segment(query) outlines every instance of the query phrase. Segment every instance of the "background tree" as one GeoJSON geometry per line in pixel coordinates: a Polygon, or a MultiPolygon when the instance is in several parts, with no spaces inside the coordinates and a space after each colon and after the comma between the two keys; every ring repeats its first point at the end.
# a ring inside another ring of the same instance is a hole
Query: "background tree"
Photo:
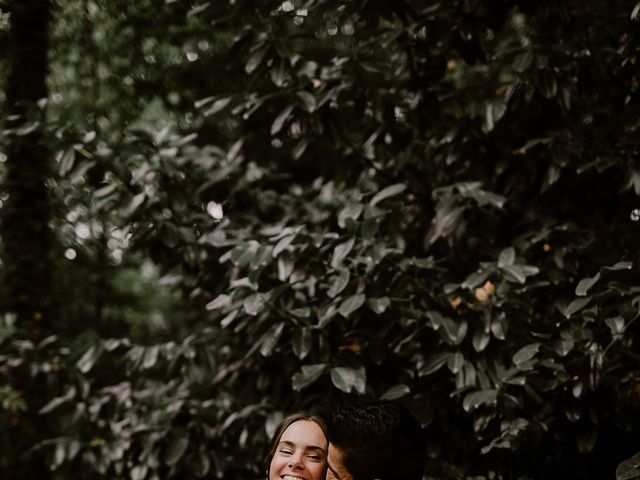
{"type": "MultiPolygon", "coordinates": [[[[0,300],[0,310],[13,315],[24,338],[33,343],[41,341],[50,331],[55,313],[54,299],[51,294],[51,263],[52,237],[49,229],[50,207],[46,183],[50,175],[50,153],[43,139],[42,125],[48,92],[46,85],[50,6],[48,1],[11,2],[8,6],[11,20],[7,38],[10,48],[6,81],[6,116],[3,147],[6,152],[2,197],[1,233],[2,237],[2,294],[0,300]]],[[[48,470],[40,454],[28,459],[24,454],[36,441],[48,435],[44,419],[37,415],[38,405],[47,394],[46,389],[28,377],[28,364],[37,359],[29,358],[25,366],[10,381],[10,392],[20,392],[25,412],[13,411],[8,423],[8,432],[3,437],[3,470],[11,478],[47,478],[48,470]],[[10,466],[5,464],[8,458],[12,458],[10,466]]]]}

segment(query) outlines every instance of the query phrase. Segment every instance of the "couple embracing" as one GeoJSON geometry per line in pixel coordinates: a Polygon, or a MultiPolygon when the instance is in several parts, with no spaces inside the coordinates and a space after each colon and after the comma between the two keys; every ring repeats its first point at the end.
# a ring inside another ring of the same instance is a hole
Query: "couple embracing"
{"type": "Polygon", "coordinates": [[[291,415],[282,422],[275,433],[266,462],[269,480],[422,480],[425,463],[425,449],[422,429],[416,418],[402,405],[392,402],[375,402],[362,405],[339,408],[331,415],[328,424],[316,417],[302,414],[291,415]]]}

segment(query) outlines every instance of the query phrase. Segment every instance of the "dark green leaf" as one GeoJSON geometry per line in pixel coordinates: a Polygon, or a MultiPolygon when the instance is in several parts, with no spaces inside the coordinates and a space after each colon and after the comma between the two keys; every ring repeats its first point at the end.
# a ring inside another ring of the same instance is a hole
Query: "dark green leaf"
{"type": "Polygon", "coordinates": [[[61,153],[59,157],[59,161],[60,165],[59,168],[60,176],[64,176],[71,171],[74,165],[75,161],[75,149],[71,148],[61,153]]]}
{"type": "Polygon", "coordinates": [[[299,391],[317,380],[322,374],[326,372],[328,365],[323,363],[323,364],[302,365],[300,372],[295,373],[292,378],[292,386],[295,391],[299,391]]]}
{"type": "Polygon", "coordinates": [[[88,373],[93,367],[103,352],[103,348],[99,345],[95,345],[90,347],[76,363],[77,368],[84,374],[88,373]]]}
{"type": "Polygon", "coordinates": [[[368,298],[366,301],[367,305],[373,311],[378,314],[382,313],[390,306],[390,301],[388,297],[382,297],[378,298],[368,298]]]}
{"type": "Polygon", "coordinates": [[[472,341],[473,346],[475,351],[482,352],[487,346],[490,340],[490,335],[483,330],[485,329],[478,328],[474,333],[472,341]]]}
{"type": "Polygon", "coordinates": [[[497,390],[491,389],[493,390],[483,390],[472,392],[466,395],[463,401],[463,409],[468,412],[472,411],[482,405],[491,405],[495,403],[497,398],[497,390]]]}
{"type": "Polygon", "coordinates": [[[585,297],[576,299],[569,304],[565,309],[563,313],[566,318],[570,318],[574,314],[576,313],[590,303],[592,297],[585,297]]]}
{"type": "Polygon", "coordinates": [[[328,296],[332,298],[336,297],[339,293],[343,291],[346,286],[348,285],[350,277],[350,270],[343,268],[341,268],[338,275],[334,277],[334,278],[328,291],[327,292],[328,296]]]}
{"type": "Polygon", "coordinates": [[[294,334],[292,346],[294,354],[301,360],[305,358],[311,350],[312,344],[312,334],[311,329],[307,327],[303,327],[296,330],[294,334]]]}
{"type": "Polygon", "coordinates": [[[593,277],[587,277],[582,279],[578,284],[575,290],[575,294],[578,296],[585,296],[590,288],[596,283],[597,283],[600,278],[600,271],[593,277]]]}
{"type": "Polygon", "coordinates": [[[514,355],[513,358],[514,365],[518,366],[532,359],[538,352],[540,348],[541,344],[539,343],[533,343],[519,349],[514,355]]]}
{"type": "Polygon", "coordinates": [[[365,294],[354,294],[343,301],[337,311],[344,317],[348,317],[362,306],[365,300],[365,294]]]}
{"type": "Polygon", "coordinates": [[[189,444],[188,436],[182,435],[173,438],[167,449],[164,459],[166,465],[170,466],[174,466],[183,456],[189,444]]]}
{"type": "Polygon", "coordinates": [[[498,261],[498,266],[501,267],[513,265],[515,261],[516,255],[515,250],[512,246],[501,251],[498,261]]]}
{"type": "Polygon", "coordinates": [[[315,99],[314,95],[306,91],[298,91],[297,95],[302,101],[305,108],[308,113],[313,113],[317,107],[316,99],[315,99]]]}
{"type": "Polygon", "coordinates": [[[259,314],[263,309],[265,305],[266,301],[265,296],[261,293],[254,293],[245,298],[243,302],[243,307],[245,312],[249,315],[254,316],[259,314]]]}
{"type": "Polygon", "coordinates": [[[349,367],[335,367],[331,369],[331,380],[335,387],[349,394],[353,390],[361,394],[364,394],[366,386],[366,373],[364,367],[353,368],[349,367]]]}
{"type": "Polygon", "coordinates": [[[624,270],[628,270],[632,268],[633,266],[633,262],[625,261],[621,261],[611,266],[603,267],[603,270],[614,271],[624,270]]]}
{"type": "Polygon", "coordinates": [[[280,132],[285,123],[291,115],[294,107],[293,105],[288,105],[290,106],[285,107],[281,112],[276,118],[273,123],[270,130],[271,135],[275,135],[280,132]]]}
{"type": "Polygon", "coordinates": [[[441,368],[449,359],[450,353],[442,353],[434,356],[429,359],[424,366],[420,369],[419,374],[421,376],[425,376],[435,372],[441,368]]]}
{"type": "Polygon", "coordinates": [[[394,184],[387,187],[378,192],[369,202],[369,206],[373,207],[383,200],[385,199],[399,194],[406,190],[406,185],[401,183],[397,183],[399,184],[394,184]]]}
{"type": "Polygon", "coordinates": [[[406,395],[411,391],[409,387],[405,384],[399,384],[392,387],[385,392],[380,398],[380,400],[387,400],[391,401],[402,397],[406,395]]]}
{"type": "Polygon", "coordinates": [[[262,62],[267,52],[267,48],[265,46],[254,51],[253,53],[247,62],[245,66],[245,73],[249,74],[253,73],[259,66],[262,62]]]}
{"type": "Polygon", "coordinates": [[[363,204],[359,203],[348,203],[340,212],[337,219],[338,224],[341,228],[345,228],[345,223],[348,218],[355,220],[357,220],[361,214],[364,208],[363,204]]]}
{"type": "Polygon", "coordinates": [[[210,108],[205,111],[203,115],[208,116],[213,115],[223,110],[228,106],[232,99],[232,97],[222,97],[224,98],[217,99],[210,108]]]}
{"type": "Polygon", "coordinates": [[[619,335],[624,331],[625,327],[625,319],[619,315],[615,317],[608,318],[604,321],[611,331],[612,335],[619,335]]]}
{"type": "Polygon", "coordinates": [[[464,363],[464,357],[459,351],[454,353],[450,354],[447,360],[447,365],[450,371],[455,374],[463,367],[464,363]]]}
{"type": "Polygon", "coordinates": [[[225,294],[221,294],[211,301],[205,306],[206,310],[216,310],[225,307],[230,304],[231,300],[230,296],[225,294]]]}
{"type": "Polygon", "coordinates": [[[284,326],[283,321],[272,326],[263,336],[259,341],[260,345],[260,352],[262,356],[266,357],[270,356],[273,350],[277,344],[282,334],[284,326]]]}
{"type": "Polygon", "coordinates": [[[333,253],[331,264],[332,267],[336,268],[340,267],[343,261],[351,251],[355,243],[355,238],[351,238],[344,242],[337,245],[334,250],[333,253]]]}

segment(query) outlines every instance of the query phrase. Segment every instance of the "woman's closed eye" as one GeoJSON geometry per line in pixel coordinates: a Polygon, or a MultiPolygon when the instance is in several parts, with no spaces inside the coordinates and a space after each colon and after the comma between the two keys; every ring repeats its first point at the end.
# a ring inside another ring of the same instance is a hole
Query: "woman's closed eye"
{"type": "Polygon", "coordinates": [[[278,452],[284,455],[289,455],[293,454],[293,451],[291,449],[285,448],[281,448],[277,450],[279,451],[278,452]]]}

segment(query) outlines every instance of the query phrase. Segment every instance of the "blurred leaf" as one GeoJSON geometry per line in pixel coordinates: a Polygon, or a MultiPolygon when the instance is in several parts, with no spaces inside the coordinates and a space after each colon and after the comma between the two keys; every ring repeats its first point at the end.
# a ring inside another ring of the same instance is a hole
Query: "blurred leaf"
{"type": "Polygon", "coordinates": [[[485,281],[488,278],[489,274],[488,272],[480,270],[472,273],[465,279],[461,285],[461,287],[467,289],[471,290],[475,288],[485,281]]]}
{"type": "Polygon", "coordinates": [[[592,297],[585,297],[576,299],[569,304],[565,309],[563,313],[566,318],[570,318],[574,314],[576,313],[590,303],[592,297]]]}
{"type": "Polygon", "coordinates": [[[350,276],[350,270],[343,268],[341,268],[337,276],[335,276],[333,280],[327,293],[329,297],[334,298],[345,289],[349,282],[350,276]]]}
{"type": "Polygon", "coordinates": [[[611,331],[612,335],[618,335],[624,332],[625,326],[625,319],[619,315],[615,317],[606,318],[605,322],[611,331]]]}
{"type": "Polygon", "coordinates": [[[189,444],[189,440],[187,436],[181,435],[173,438],[171,442],[168,446],[164,459],[165,464],[169,466],[175,466],[178,462],[183,456],[189,444]]]}
{"type": "Polygon", "coordinates": [[[398,184],[394,184],[387,187],[378,192],[369,202],[369,206],[372,207],[376,206],[380,202],[386,199],[404,192],[407,188],[405,184],[399,183],[398,184]]]}
{"type": "Polygon", "coordinates": [[[447,365],[450,371],[455,374],[463,367],[464,363],[464,359],[463,355],[459,352],[454,353],[450,354],[447,360],[447,365]]]}
{"type": "Polygon", "coordinates": [[[225,294],[221,294],[211,301],[205,306],[206,310],[215,310],[229,305],[231,301],[231,297],[225,294]]]}
{"type": "MultiPolygon", "coordinates": [[[[616,480],[630,480],[635,479],[640,477],[640,452],[639,452],[619,464],[616,469],[616,480]]],[[[636,10],[640,9],[640,3],[636,6],[636,10]]]]}
{"type": "Polygon", "coordinates": [[[364,206],[360,203],[348,203],[340,212],[337,219],[338,224],[341,228],[345,228],[345,221],[348,219],[357,220],[361,214],[363,210],[364,206]]]}
{"type": "Polygon", "coordinates": [[[248,315],[255,316],[259,314],[265,306],[266,300],[264,294],[260,293],[254,293],[245,298],[243,302],[243,306],[244,310],[248,315]]]}
{"type": "Polygon", "coordinates": [[[292,345],[294,354],[301,360],[305,358],[309,353],[311,349],[312,345],[312,334],[311,329],[307,327],[303,327],[295,331],[292,345]]]}
{"type": "Polygon", "coordinates": [[[89,372],[93,367],[103,352],[103,349],[101,345],[94,345],[89,348],[77,362],[76,365],[81,372],[85,374],[89,372]]]}
{"type": "Polygon", "coordinates": [[[213,115],[223,110],[228,106],[232,99],[232,97],[224,97],[216,100],[211,107],[207,109],[204,113],[205,116],[213,115]]]}
{"type": "Polygon", "coordinates": [[[262,47],[255,50],[250,57],[246,64],[244,69],[247,74],[253,73],[260,65],[262,63],[267,52],[267,47],[262,47]]]}
{"type": "Polygon", "coordinates": [[[307,112],[312,113],[316,110],[317,106],[316,100],[313,94],[306,91],[300,91],[295,94],[302,100],[302,101],[305,108],[307,112]]]}
{"type": "Polygon", "coordinates": [[[498,266],[502,268],[502,267],[509,266],[513,265],[515,261],[515,250],[512,246],[501,251],[498,261],[498,266]]]}
{"type": "Polygon", "coordinates": [[[271,135],[275,135],[279,133],[284,125],[291,115],[294,107],[293,105],[288,105],[290,106],[285,107],[281,112],[276,118],[273,123],[270,131],[271,135]]]}
{"type": "Polygon", "coordinates": [[[533,54],[531,50],[526,50],[517,56],[513,63],[513,69],[518,72],[523,72],[527,70],[531,66],[533,59],[533,54]]]}
{"type": "Polygon", "coordinates": [[[75,161],[75,149],[71,148],[62,152],[58,157],[59,166],[59,170],[60,176],[64,176],[68,174],[72,169],[74,165],[75,161]]]}
{"type": "Polygon", "coordinates": [[[158,357],[159,351],[159,347],[156,345],[147,348],[144,357],[142,365],[142,369],[147,369],[152,368],[156,364],[158,357]]]}
{"type": "Polygon", "coordinates": [[[572,350],[575,344],[575,342],[571,339],[563,339],[555,343],[555,350],[559,355],[564,357],[565,356],[572,350]]]}
{"type": "Polygon", "coordinates": [[[450,353],[440,353],[430,358],[420,370],[419,373],[420,376],[425,376],[435,372],[441,368],[448,360],[450,356],[450,353]]]}
{"type": "Polygon", "coordinates": [[[280,253],[287,249],[292,242],[296,238],[296,234],[288,235],[280,239],[274,248],[272,254],[274,258],[279,257],[280,253]]]}
{"type": "Polygon", "coordinates": [[[495,403],[497,398],[497,390],[491,389],[493,390],[482,390],[469,393],[464,397],[463,402],[463,409],[468,412],[472,411],[482,405],[491,405],[495,403]]]}
{"type": "Polygon", "coordinates": [[[341,315],[346,318],[348,317],[362,306],[365,300],[365,294],[356,294],[349,297],[342,302],[338,310],[341,315]]]}
{"type": "Polygon", "coordinates": [[[193,457],[191,465],[194,475],[198,478],[203,478],[207,476],[210,471],[211,463],[207,454],[203,451],[199,450],[197,454],[193,457]]]}
{"type": "Polygon", "coordinates": [[[541,343],[532,343],[518,350],[513,356],[513,363],[518,366],[532,359],[538,352],[541,346],[541,343]]]}
{"type": "Polygon", "coordinates": [[[344,242],[337,245],[334,250],[331,262],[331,267],[337,268],[341,265],[343,261],[352,250],[355,242],[355,238],[351,238],[344,242]]]}
{"type": "Polygon", "coordinates": [[[132,216],[138,209],[143,203],[146,197],[145,193],[141,192],[134,196],[126,207],[123,208],[120,213],[125,218],[132,216]]]}
{"type": "Polygon", "coordinates": [[[383,313],[390,305],[390,301],[388,297],[382,297],[378,298],[368,298],[366,301],[367,305],[373,311],[377,314],[383,313]]]}
{"type": "Polygon", "coordinates": [[[603,267],[603,270],[615,271],[624,270],[628,270],[632,268],[634,263],[626,261],[622,261],[617,263],[612,266],[603,267]]]}
{"type": "Polygon", "coordinates": [[[600,271],[593,277],[587,277],[582,279],[578,284],[575,290],[575,294],[578,296],[586,296],[588,291],[600,278],[600,271]]]}
{"type": "Polygon", "coordinates": [[[332,382],[335,387],[349,394],[353,390],[361,394],[364,394],[366,386],[366,375],[364,367],[353,368],[349,367],[333,367],[330,373],[332,382]]]}
{"type": "Polygon", "coordinates": [[[327,371],[328,365],[323,363],[323,364],[302,365],[300,372],[295,373],[292,378],[292,386],[295,391],[299,391],[316,381],[321,375],[327,371]]]}
{"type": "Polygon", "coordinates": [[[148,470],[148,466],[143,464],[139,465],[137,465],[132,468],[130,474],[131,480],[144,480],[146,477],[148,470]]]}
{"type": "Polygon", "coordinates": [[[391,401],[402,397],[406,395],[411,391],[409,387],[405,384],[398,384],[388,389],[380,398],[380,400],[387,400],[391,401]]]}
{"type": "Polygon", "coordinates": [[[76,387],[71,386],[63,396],[53,398],[39,410],[38,415],[44,415],[49,413],[65,403],[66,403],[74,399],[76,395],[76,387]]]}
{"type": "Polygon", "coordinates": [[[272,326],[262,337],[259,341],[260,347],[260,352],[262,356],[266,357],[270,356],[273,350],[277,344],[282,334],[285,323],[281,322],[272,326]]]}
{"type": "Polygon", "coordinates": [[[489,343],[490,339],[490,335],[481,329],[477,329],[474,333],[472,341],[473,347],[476,352],[483,352],[489,343]]]}

